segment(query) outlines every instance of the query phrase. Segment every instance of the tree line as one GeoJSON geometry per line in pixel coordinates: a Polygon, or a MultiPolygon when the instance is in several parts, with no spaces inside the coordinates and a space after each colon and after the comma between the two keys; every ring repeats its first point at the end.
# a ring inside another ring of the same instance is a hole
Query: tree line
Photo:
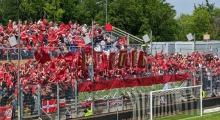
{"type": "Polygon", "coordinates": [[[196,5],[192,15],[186,14],[182,14],[176,18],[176,11],[172,5],[164,0],[106,0],[85,0],[0,0],[0,23],[6,25],[9,20],[17,21],[19,16],[20,20],[24,21],[25,20],[36,22],[40,19],[45,18],[49,21],[55,21],[59,23],[61,22],[68,23],[69,20],[76,21],[81,24],[86,24],[91,25],[91,21],[94,20],[100,25],[104,25],[106,22],[106,6],[107,8],[107,20],[111,22],[112,25],[117,27],[141,38],[144,34],[148,34],[151,29],[153,32],[153,41],[186,41],[186,34],[190,33],[196,33],[196,40],[203,40],[203,34],[207,33],[211,35],[211,39],[220,39],[220,9],[216,7],[214,3],[211,3],[207,0],[203,3],[196,5]]]}

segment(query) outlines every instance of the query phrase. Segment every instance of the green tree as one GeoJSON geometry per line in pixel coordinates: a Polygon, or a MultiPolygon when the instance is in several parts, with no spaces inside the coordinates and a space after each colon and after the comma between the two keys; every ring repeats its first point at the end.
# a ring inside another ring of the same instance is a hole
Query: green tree
{"type": "Polygon", "coordinates": [[[193,16],[192,18],[194,22],[193,30],[192,32],[196,33],[196,37],[197,35],[196,39],[203,40],[203,35],[206,33],[211,33],[213,28],[212,29],[211,18],[212,18],[210,14],[207,10],[203,9],[198,9],[194,10],[193,16]]]}
{"type": "Polygon", "coordinates": [[[194,6],[195,10],[199,9],[203,9],[207,10],[210,14],[211,15],[212,15],[215,7],[215,3],[210,4],[209,1],[210,0],[206,0],[205,5],[202,1],[202,4],[198,4],[198,8],[194,3],[194,6]]]}
{"type": "Polygon", "coordinates": [[[218,40],[220,39],[220,9],[219,8],[215,8],[213,12],[212,21],[213,28],[212,31],[212,35],[211,35],[213,39],[218,40]]]}
{"type": "Polygon", "coordinates": [[[62,2],[61,5],[61,6],[65,12],[63,15],[62,21],[66,23],[71,20],[73,20],[77,21],[76,14],[77,16],[78,11],[76,7],[80,4],[80,0],[64,0],[63,4],[62,2]]]}
{"type": "Polygon", "coordinates": [[[77,13],[73,14],[78,22],[82,24],[85,23],[90,24],[91,26],[92,21],[93,19],[94,21],[97,14],[98,14],[101,9],[100,8],[98,4],[96,4],[100,1],[98,0],[81,0],[77,6],[76,7],[76,12],[77,13]]]}
{"type": "Polygon", "coordinates": [[[142,11],[141,13],[142,9],[139,3],[134,1],[135,0],[117,0],[117,1],[110,3],[110,6],[108,14],[110,17],[109,16],[109,21],[115,26],[116,26],[121,29],[133,34],[137,35],[139,31],[140,27],[142,23],[143,14],[142,11]]]}
{"type": "Polygon", "coordinates": [[[62,0],[50,0],[52,1],[47,1],[44,6],[43,8],[46,14],[46,19],[47,17],[48,21],[52,21],[61,22],[63,17],[63,15],[65,12],[61,7],[61,3],[65,2],[62,0]]]}
{"type": "Polygon", "coordinates": [[[176,12],[173,8],[173,6],[168,3],[164,0],[150,0],[148,1],[142,0],[143,12],[144,17],[149,20],[148,24],[150,25],[150,28],[153,32],[153,39],[156,41],[170,41],[177,40],[177,32],[176,30],[178,26],[176,21],[175,18],[176,12]]]}
{"type": "Polygon", "coordinates": [[[194,22],[192,18],[192,15],[186,14],[181,14],[179,18],[177,18],[178,28],[178,33],[179,31],[178,36],[178,40],[184,40],[188,39],[186,37],[187,34],[192,32],[193,30],[194,25],[195,27],[194,22]]]}

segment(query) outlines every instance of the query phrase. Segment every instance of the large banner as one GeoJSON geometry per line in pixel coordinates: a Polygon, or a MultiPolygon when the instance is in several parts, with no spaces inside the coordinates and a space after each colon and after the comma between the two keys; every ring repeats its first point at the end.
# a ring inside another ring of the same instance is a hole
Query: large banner
{"type": "Polygon", "coordinates": [[[102,52],[94,52],[94,61],[95,59],[94,65],[95,67],[94,68],[98,67],[99,63],[101,62],[101,58],[102,52]]]}
{"type": "Polygon", "coordinates": [[[137,67],[140,68],[145,68],[146,66],[146,59],[145,61],[144,56],[146,56],[146,52],[141,51],[140,50],[138,59],[137,63],[137,67]]]}
{"type": "Polygon", "coordinates": [[[0,107],[0,120],[11,120],[12,118],[12,106],[4,106],[0,107]]]}
{"type": "Polygon", "coordinates": [[[89,56],[90,54],[91,56],[91,52],[82,52],[82,64],[81,65],[83,69],[87,68],[87,64],[86,61],[88,60],[89,56]]]}
{"type": "Polygon", "coordinates": [[[115,58],[116,54],[113,52],[111,52],[109,56],[109,60],[108,69],[110,70],[114,69],[115,58]]]}
{"type": "Polygon", "coordinates": [[[118,63],[118,68],[120,69],[124,67],[125,65],[127,54],[127,50],[121,50],[119,54],[118,63]]]}
{"type": "Polygon", "coordinates": [[[131,60],[132,64],[131,62],[132,67],[136,67],[137,59],[137,51],[135,50],[134,49],[131,53],[131,60]]]}

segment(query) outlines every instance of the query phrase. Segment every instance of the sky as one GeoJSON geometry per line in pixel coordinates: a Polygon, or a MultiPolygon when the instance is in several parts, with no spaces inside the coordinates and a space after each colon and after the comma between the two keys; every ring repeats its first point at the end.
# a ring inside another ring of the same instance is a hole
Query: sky
{"type": "MultiPolygon", "coordinates": [[[[179,17],[181,13],[188,14],[192,15],[191,14],[193,13],[194,7],[194,2],[197,6],[199,2],[201,4],[202,2],[205,3],[205,0],[166,0],[167,2],[174,6],[174,10],[175,9],[177,14],[176,17],[179,17]]],[[[220,0],[209,0],[209,3],[215,3],[215,7],[216,7],[220,8],[220,0]]]]}

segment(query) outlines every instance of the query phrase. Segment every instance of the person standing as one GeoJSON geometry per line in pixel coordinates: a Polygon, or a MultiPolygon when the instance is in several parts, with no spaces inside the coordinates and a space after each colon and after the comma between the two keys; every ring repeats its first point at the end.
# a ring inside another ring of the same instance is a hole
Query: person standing
{"type": "Polygon", "coordinates": [[[112,29],[113,31],[113,27],[109,21],[105,26],[106,32],[106,33],[111,35],[112,29]]]}
{"type": "Polygon", "coordinates": [[[88,66],[88,68],[89,78],[86,80],[91,80],[93,76],[92,71],[92,57],[93,56],[89,55],[88,60],[86,62],[88,66]]]}
{"type": "Polygon", "coordinates": [[[70,106],[69,106],[66,111],[65,113],[66,117],[66,120],[70,120],[72,117],[72,111],[70,106]]]}

